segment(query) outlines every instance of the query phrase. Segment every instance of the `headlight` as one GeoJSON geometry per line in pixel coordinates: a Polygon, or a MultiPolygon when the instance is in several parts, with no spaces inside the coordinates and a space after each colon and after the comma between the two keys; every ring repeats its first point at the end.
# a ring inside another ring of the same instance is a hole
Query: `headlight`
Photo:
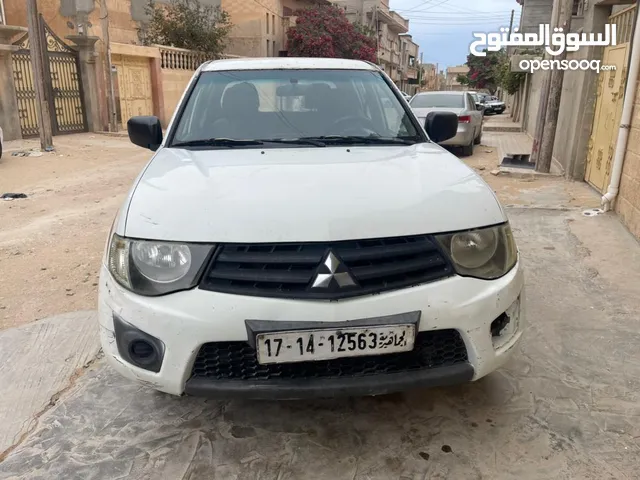
{"type": "Polygon", "coordinates": [[[114,234],[109,247],[108,262],[109,271],[117,282],[124,287],[138,294],[151,296],[164,294],[191,288],[196,285],[199,275],[213,247],[212,245],[193,244],[127,239],[114,234]]]}
{"type": "Polygon", "coordinates": [[[457,273],[464,276],[470,276],[487,280],[499,278],[511,270],[517,261],[517,249],[509,224],[504,224],[499,226],[436,236],[437,240],[447,253],[457,273]]]}

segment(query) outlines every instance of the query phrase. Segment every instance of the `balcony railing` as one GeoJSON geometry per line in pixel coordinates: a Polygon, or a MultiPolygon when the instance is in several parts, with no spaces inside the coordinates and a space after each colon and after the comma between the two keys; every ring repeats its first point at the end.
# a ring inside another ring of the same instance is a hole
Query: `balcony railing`
{"type": "Polygon", "coordinates": [[[390,13],[392,18],[398,23],[404,27],[407,31],[409,28],[409,20],[405,19],[395,11],[391,11],[390,13]]]}
{"type": "Polygon", "coordinates": [[[208,56],[200,52],[180,48],[158,45],[161,57],[161,67],[165,69],[196,70],[201,64],[210,59],[208,56]]]}
{"type": "MultiPolygon", "coordinates": [[[[214,59],[203,53],[186,49],[179,48],[160,45],[153,45],[159,49],[161,60],[161,68],[165,69],[184,70],[195,70],[203,63],[208,60],[214,59]]],[[[224,59],[241,58],[240,56],[228,54],[223,54],[219,57],[224,59]]]]}
{"type": "MultiPolygon", "coordinates": [[[[384,7],[377,10],[378,20],[386,24],[387,24],[389,30],[395,33],[407,33],[409,29],[409,21],[405,19],[400,15],[396,12],[387,10],[386,11],[384,7]]],[[[374,14],[370,11],[367,15],[370,17],[374,14]]]]}

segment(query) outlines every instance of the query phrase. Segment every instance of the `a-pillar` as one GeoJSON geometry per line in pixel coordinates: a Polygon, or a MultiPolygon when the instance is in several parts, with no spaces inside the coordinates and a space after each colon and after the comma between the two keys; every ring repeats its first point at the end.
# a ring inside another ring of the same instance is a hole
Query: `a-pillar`
{"type": "Polygon", "coordinates": [[[100,107],[98,91],[97,72],[97,65],[96,60],[98,55],[95,50],[95,44],[100,38],[96,36],[70,35],[64,37],[74,43],[74,48],[78,51],[80,68],[80,78],[82,85],[83,98],[86,114],[88,130],[93,132],[102,130],[102,125],[100,119],[100,107]]]}
{"type": "Polygon", "coordinates": [[[18,35],[27,31],[24,27],[0,25],[0,118],[3,131],[4,140],[11,140],[22,139],[20,120],[20,113],[18,107],[16,92],[14,81],[14,73],[12,61],[12,52],[19,48],[11,44],[11,40],[18,35]]]}

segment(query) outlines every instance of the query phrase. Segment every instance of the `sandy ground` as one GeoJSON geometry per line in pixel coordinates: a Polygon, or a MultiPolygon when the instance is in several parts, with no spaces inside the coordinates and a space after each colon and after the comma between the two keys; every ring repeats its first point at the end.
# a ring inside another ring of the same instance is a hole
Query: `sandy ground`
{"type": "MultiPolygon", "coordinates": [[[[92,134],[81,134],[55,137],[56,153],[45,153],[39,157],[14,157],[8,151],[0,161],[0,192],[25,192],[29,198],[0,202],[0,329],[17,326],[61,313],[95,309],[97,277],[105,240],[114,217],[130,186],[150,156],[150,152],[132,145],[127,138],[92,134]]],[[[558,206],[579,207],[598,207],[599,198],[585,183],[567,182],[558,177],[521,179],[505,176],[496,176],[489,174],[498,164],[497,148],[484,146],[476,147],[474,156],[463,159],[475,168],[492,187],[505,205],[525,205],[554,203],[558,206]]],[[[38,146],[36,141],[6,146],[10,148],[38,146]]]]}
{"type": "MultiPolygon", "coordinates": [[[[45,153],[39,157],[15,157],[6,152],[0,162],[0,192],[26,193],[28,198],[0,202],[0,325],[0,329],[16,326],[60,313],[95,309],[97,277],[105,240],[113,219],[131,184],[150,156],[149,152],[131,145],[126,139],[92,134],[54,137],[55,153],[45,153]]],[[[34,142],[25,142],[25,146],[34,146],[34,142]]]]}
{"type": "MultiPolygon", "coordinates": [[[[494,190],[498,195],[503,205],[534,206],[543,206],[563,208],[596,208],[600,206],[600,197],[586,182],[566,181],[563,177],[553,176],[539,176],[529,175],[530,172],[525,170],[522,175],[514,175],[504,174],[494,175],[490,173],[496,170],[499,165],[499,160],[496,146],[483,145],[475,148],[474,155],[463,159],[469,166],[473,167],[494,190]]],[[[493,138],[497,135],[510,135],[507,133],[493,133],[493,138]]]]}

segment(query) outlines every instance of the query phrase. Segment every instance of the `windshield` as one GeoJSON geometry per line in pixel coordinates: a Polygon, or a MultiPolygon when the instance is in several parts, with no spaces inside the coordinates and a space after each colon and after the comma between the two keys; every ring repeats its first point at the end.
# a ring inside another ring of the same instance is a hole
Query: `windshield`
{"type": "Polygon", "coordinates": [[[173,146],[198,143],[226,147],[256,145],[264,145],[267,140],[279,140],[279,146],[286,142],[308,139],[304,145],[324,146],[337,136],[344,145],[347,138],[354,143],[359,143],[355,139],[367,138],[368,143],[382,143],[381,139],[388,139],[390,143],[402,141],[412,143],[427,140],[412,122],[408,114],[380,73],[366,70],[252,70],[213,72],[202,72],[178,121],[172,141],[173,146]]]}
{"type": "Polygon", "coordinates": [[[423,95],[418,95],[413,98],[410,103],[411,107],[416,108],[430,108],[434,107],[441,108],[464,108],[464,99],[462,95],[442,94],[425,94],[423,95]]]}

